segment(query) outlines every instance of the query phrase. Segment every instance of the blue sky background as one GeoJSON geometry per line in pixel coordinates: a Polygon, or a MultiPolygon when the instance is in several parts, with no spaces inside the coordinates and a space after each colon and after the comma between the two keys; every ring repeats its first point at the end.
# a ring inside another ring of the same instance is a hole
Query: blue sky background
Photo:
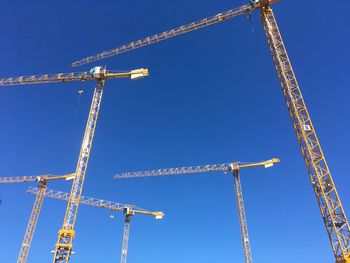
{"type": "MultiPolygon", "coordinates": [[[[112,180],[115,172],[239,161],[260,161],[277,156],[283,161],[272,169],[250,169],[241,172],[253,257],[256,262],[335,262],[282,95],[257,12],[253,16],[254,35],[247,19],[242,17],[94,64],[72,69],[70,63],[83,57],[242,5],[245,1],[127,1],[3,1],[0,13],[0,22],[3,37],[0,43],[0,77],[62,72],[87,71],[94,65],[107,65],[109,69],[124,70],[146,67],[150,69],[150,77],[141,81],[113,80],[107,81],[83,194],[109,200],[135,204],[146,209],[165,212],[165,220],[157,221],[145,216],[135,216],[132,221],[128,262],[181,262],[197,263],[242,262],[243,256],[231,176],[218,173],[124,180],[112,180]]],[[[350,5],[344,0],[331,10],[328,1],[284,1],[274,5],[275,13],[299,82],[346,211],[350,211],[348,166],[350,158],[349,86],[348,82],[350,34],[348,12],[350,5]]],[[[90,82],[12,87],[5,87],[0,90],[0,108],[2,119],[0,130],[0,176],[36,175],[48,172],[58,174],[74,171],[86,122],[94,84],[90,82]],[[78,89],[85,90],[78,105],[78,89]]],[[[120,213],[111,221],[109,211],[80,205],[72,262],[118,262],[120,253],[123,217],[120,213]]],[[[0,187],[1,207],[0,242],[1,262],[15,262],[34,200],[25,190],[34,184],[7,184],[0,187]]],[[[52,256],[49,251],[53,249],[64,215],[66,204],[58,200],[45,200],[30,253],[27,262],[51,262],[52,256]]],[[[71,185],[64,182],[51,182],[48,188],[69,191],[71,185]]]]}

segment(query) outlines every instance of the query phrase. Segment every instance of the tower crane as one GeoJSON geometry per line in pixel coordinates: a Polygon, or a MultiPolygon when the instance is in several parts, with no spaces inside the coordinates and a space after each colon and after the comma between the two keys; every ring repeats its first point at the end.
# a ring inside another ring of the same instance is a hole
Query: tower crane
{"type": "Polygon", "coordinates": [[[43,203],[45,192],[47,188],[47,182],[49,181],[65,179],[66,180],[70,180],[74,178],[75,174],[70,174],[59,176],[55,176],[47,174],[46,175],[34,176],[28,176],[6,177],[0,177],[0,183],[16,183],[37,182],[41,183],[35,188],[37,193],[31,213],[31,214],[25,233],[24,238],[22,243],[17,261],[17,263],[25,263],[27,259],[29,252],[34,233],[38,220],[41,209],[43,203]]]}
{"type": "MultiPolygon", "coordinates": [[[[80,200],[80,204],[98,207],[107,209],[113,211],[122,211],[125,215],[123,234],[122,245],[122,249],[121,254],[120,263],[127,263],[128,246],[130,229],[130,223],[131,217],[137,214],[148,215],[153,216],[157,219],[162,219],[165,213],[161,212],[151,212],[137,207],[133,205],[127,204],[123,204],[89,197],[81,196],[80,200]]],[[[44,197],[49,198],[58,199],[68,201],[69,199],[69,194],[59,191],[49,189],[48,188],[44,194],[44,197]]],[[[28,188],[27,192],[38,196],[40,193],[39,189],[35,188],[28,188]]]]}
{"type": "Polygon", "coordinates": [[[237,207],[240,225],[241,235],[244,253],[245,263],[252,263],[252,256],[249,239],[247,222],[245,212],[242,189],[240,181],[239,170],[242,169],[263,166],[266,168],[272,167],[275,163],[281,162],[278,158],[274,158],[269,160],[261,162],[253,163],[248,163],[242,164],[238,162],[221,164],[207,165],[173,168],[161,169],[148,171],[128,172],[115,175],[114,178],[127,178],[140,177],[155,176],[170,175],[179,174],[198,173],[202,173],[220,171],[231,172],[234,176],[234,182],[235,196],[237,207]]]}
{"type": "Polygon", "coordinates": [[[268,45],[280,83],[282,91],[292,122],[313,189],[331,245],[333,253],[337,263],[350,263],[350,227],[325,157],[323,152],[313,124],[304,100],[284,43],[272,9],[269,5],[278,1],[276,0],[249,0],[250,3],[183,26],[178,27],[134,42],[81,59],[72,63],[72,66],[77,66],[85,64],[112,56],[120,54],[190,32],[242,15],[249,14],[256,10],[260,10],[260,15],[268,45]]]}
{"type": "Polygon", "coordinates": [[[148,76],[148,70],[143,68],[130,71],[121,72],[119,71],[111,71],[99,66],[91,69],[90,72],[74,73],[61,73],[50,75],[49,74],[38,76],[35,75],[26,77],[24,76],[13,78],[0,79],[0,86],[7,86],[33,84],[76,81],[96,80],[96,83],[84,135],[80,152],[78,159],[73,183],[62,227],[58,233],[58,242],[57,242],[53,260],[54,263],[68,263],[72,249],[72,245],[75,234],[74,227],[78,211],[79,201],[82,191],[88,164],[91,149],[101,103],[105,82],[107,79],[116,78],[128,78],[135,80],[148,76]]]}

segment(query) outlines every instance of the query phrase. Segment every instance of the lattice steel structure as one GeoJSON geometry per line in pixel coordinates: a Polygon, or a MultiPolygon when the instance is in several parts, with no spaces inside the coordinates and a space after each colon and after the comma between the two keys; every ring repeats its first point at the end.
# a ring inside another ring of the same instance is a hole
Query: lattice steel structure
{"type": "MultiPolygon", "coordinates": [[[[117,202],[94,198],[93,197],[81,196],[79,202],[84,205],[104,208],[113,211],[122,211],[126,208],[129,208],[134,211],[143,212],[151,213],[148,211],[131,204],[125,204],[117,202]]],[[[66,192],[49,189],[46,189],[44,196],[46,198],[56,199],[65,201],[69,201],[70,193],[66,193],[66,192]]],[[[27,191],[28,193],[36,195],[39,193],[38,189],[33,187],[30,187],[27,191]]],[[[155,214],[157,212],[151,212],[155,214]]]]}
{"type": "MultiPolygon", "coordinates": [[[[125,204],[89,197],[81,196],[80,201],[79,199],[80,204],[104,208],[113,211],[122,211],[125,215],[123,234],[121,255],[120,262],[122,263],[126,263],[127,261],[128,247],[130,231],[130,221],[132,216],[136,214],[150,215],[155,217],[155,219],[162,219],[165,213],[161,212],[152,212],[129,204],[125,204]]],[[[44,197],[56,199],[68,201],[71,194],[65,192],[48,189],[43,192],[37,188],[29,188],[26,192],[37,195],[36,200],[40,194],[44,197]]]]}
{"type": "Polygon", "coordinates": [[[25,234],[17,261],[17,263],[25,263],[27,259],[30,248],[34,234],[35,229],[38,221],[39,216],[43,202],[46,188],[46,184],[43,184],[37,187],[37,189],[38,195],[37,193],[29,221],[26,229],[25,234]]]}
{"type": "Polygon", "coordinates": [[[76,175],[72,174],[62,175],[63,176],[58,175],[44,174],[46,175],[30,176],[25,176],[5,177],[0,177],[0,183],[15,183],[34,182],[44,182],[61,179],[65,179],[67,180],[71,179],[76,175]]]}
{"type": "Polygon", "coordinates": [[[120,259],[120,263],[125,263],[127,262],[128,248],[129,239],[130,231],[130,226],[131,214],[126,214],[124,222],[123,236],[122,245],[121,255],[120,259]]]}
{"type": "Polygon", "coordinates": [[[261,19],[264,26],[264,30],[281,85],[284,97],[288,108],[301,150],[309,175],[332,248],[337,263],[350,263],[350,227],[325,158],[309,115],[293,70],[272,10],[270,4],[278,1],[276,0],[250,0],[250,5],[244,5],[238,8],[223,12],[211,17],[151,36],[114,49],[105,51],[95,55],[73,62],[72,66],[77,66],[81,65],[126,52],[186,33],[220,22],[222,22],[234,17],[252,12],[259,9],[261,14],[261,19]]]}
{"type": "Polygon", "coordinates": [[[239,173],[240,169],[256,167],[263,166],[266,168],[273,166],[276,163],[280,162],[280,160],[274,157],[273,159],[261,162],[253,163],[247,163],[243,164],[238,162],[221,164],[207,165],[192,166],[176,168],[159,169],[155,170],[145,171],[130,172],[122,173],[115,175],[114,178],[126,178],[145,177],[154,176],[173,175],[178,174],[201,173],[220,171],[225,171],[232,172],[234,176],[234,181],[235,199],[236,201],[239,219],[241,234],[245,263],[252,263],[252,256],[249,239],[247,222],[245,212],[243,196],[239,173]]]}
{"type": "Polygon", "coordinates": [[[68,262],[71,253],[73,240],[75,234],[74,227],[78,210],[79,203],[79,199],[81,195],[91,149],[96,126],[102,98],[104,86],[106,79],[115,78],[124,78],[139,79],[148,76],[148,69],[138,69],[126,72],[121,72],[109,71],[101,67],[95,67],[89,71],[91,72],[75,73],[62,73],[50,75],[48,74],[39,76],[35,75],[28,77],[21,77],[0,79],[0,86],[6,86],[36,84],[58,82],[96,80],[96,84],[89,113],[83,140],[77,164],[74,178],[62,228],[59,232],[58,239],[54,256],[53,263],[59,263],[68,262]]]}
{"type": "Polygon", "coordinates": [[[281,86],[282,90],[293,125],[309,175],[324,222],[332,247],[337,262],[350,262],[350,228],[333,180],[324,155],[309,114],[296,78],[283,41],[271,7],[266,7],[261,10],[261,18],[264,25],[264,29],[265,33],[281,86]]]}
{"type": "Polygon", "coordinates": [[[38,182],[41,184],[36,188],[37,194],[31,213],[31,214],[25,233],[24,238],[22,243],[17,261],[17,263],[25,263],[27,259],[34,234],[35,229],[37,224],[41,209],[44,199],[44,195],[47,188],[47,181],[58,180],[62,179],[69,180],[74,176],[74,174],[70,174],[59,176],[55,176],[48,174],[44,174],[46,175],[30,176],[3,177],[0,177],[0,183],[19,183],[34,182],[38,182]]]}
{"type": "Polygon", "coordinates": [[[258,8],[258,6],[248,4],[237,8],[232,9],[198,21],[185,25],[151,36],[137,41],[132,42],[128,44],[93,55],[74,62],[72,64],[73,67],[79,66],[120,54],[139,48],[162,41],[170,38],[190,32],[205,27],[222,22],[240,15],[244,14],[248,14],[258,8]]]}

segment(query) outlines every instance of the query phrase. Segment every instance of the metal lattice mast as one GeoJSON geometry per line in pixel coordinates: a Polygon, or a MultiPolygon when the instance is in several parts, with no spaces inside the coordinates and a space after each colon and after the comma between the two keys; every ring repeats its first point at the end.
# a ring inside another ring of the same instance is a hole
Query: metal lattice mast
{"type": "Polygon", "coordinates": [[[239,169],[234,169],[233,171],[235,195],[238,213],[239,217],[241,234],[245,263],[252,263],[252,256],[249,239],[248,232],[247,220],[246,219],[244,203],[242,190],[239,173],[239,169]]]}
{"type": "Polygon", "coordinates": [[[90,109],[82,144],[77,164],[74,180],[72,186],[70,195],[62,227],[58,234],[58,242],[57,242],[53,260],[54,263],[61,263],[68,262],[72,251],[72,244],[75,234],[74,227],[77,215],[79,205],[79,201],[81,196],[90,154],[99,112],[103,93],[104,83],[107,78],[122,78],[129,77],[132,79],[139,79],[148,76],[148,70],[144,69],[134,70],[129,72],[125,72],[121,74],[108,74],[107,70],[99,68],[95,68],[93,75],[97,81],[90,109]]]}
{"type": "Polygon", "coordinates": [[[41,209],[43,202],[46,188],[46,184],[44,183],[37,187],[37,193],[28,224],[26,230],[24,238],[17,261],[17,263],[25,263],[27,259],[30,248],[34,233],[38,220],[41,209]]]}
{"type": "Polygon", "coordinates": [[[131,216],[133,215],[127,214],[126,213],[124,224],[123,234],[122,247],[120,261],[120,263],[127,263],[128,248],[130,229],[130,224],[131,216]]]}
{"type": "Polygon", "coordinates": [[[350,262],[350,228],[342,205],[324,155],[302,95],[291,64],[276,21],[272,10],[269,6],[261,9],[261,18],[264,25],[264,29],[270,50],[281,85],[282,90],[293,125],[309,175],[321,213],[337,262],[350,262]]]}
{"type": "Polygon", "coordinates": [[[127,172],[118,174],[113,177],[116,178],[128,178],[147,177],[154,176],[173,175],[178,174],[201,173],[211,172],[218,171],[225,171],[232,172],[234,176],[234,181],[235,197],[237,205],[237,209],[238,213],[241,232],[241,236],[243,247],[244,253],[245,263],[252,263],[252,256],[249,239],[247,222],[245,212],[242,190],[239,175],[239,170],[241,169],[264,166],[266,168],[273,166],[272,165],[281,161],[277,158],[273,158],[273,159],[261,162],[254,163],[250,163],[242,164],[238,162],[233,163],[229,163],[209,165],[190,166],[186,167],[172,168],[161,169],[146,171],[127,172]]]}
{"type": "Polygon", "coordinates": [[[59,232],[58,241],[56,245],[53,262],[68,262],[71,253],[74,236],[74,226],[78,210],[79,203],[79,199],[82,193],[82,190],[87,168],[94,135],[102,98],[105,79],[101,79],[97,81],[91,105],[83,140],[75,174],[76,174],[73,182],[70,196],[67,207],[62,229],[59,232]]]}

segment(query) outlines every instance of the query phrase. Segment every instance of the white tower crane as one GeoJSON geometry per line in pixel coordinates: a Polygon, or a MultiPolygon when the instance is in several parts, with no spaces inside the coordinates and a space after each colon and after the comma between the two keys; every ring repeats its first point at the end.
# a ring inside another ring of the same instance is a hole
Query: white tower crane
{"type": "Polygon", "coordinates": [[[13,78],[0,79],[0,86],[8,86],[49,83],[60,82],[79,81],[96,80],[96,84],[87,122],[85,131],[73,181],[69,200],[67,206],[62,228],[58,231],[58,242],[57,242],[53,260],[54,263],[68,263],[72,249],[72,245],[75,234],[74,228],[78,211],[79,201],[82,191],[87,169],[94,136],[103,93],[104,89],[105,81],[112,78],[129,78],[133,80],[139,79],[148,76],[148,70],[143,68],[124,72],[108,70],[102,67],[93,67],[90,72],[70,73],[61,73],[49,75],[49,74],[39,76],[35,75],[31,76],[24,76],[13,78]]]}
{"type": "Polygon", "coordinates": [[[234,182],[235,196],[238,212],[241,234],[242,241],[245,261],[245,263],[252,263],[252,257],[248,233],[248,229],[244,206],[243,195],[240,181],[239,170],[242,169],[263,166],[266,168],[271,167],[276,163],[280,162],[280,160],[274,157],[273,159],[261,162],[253,163],[248,163],[242,164],[238,162],[221,164],[207,165],[173,168],[162,169],[146,171],[130,172],[123,173],[115,175],[114,178],[132,178],[137,177],[158,176],[179,174],[198,173],[202,173],[218,171],[228,171],[233,173],[234,177],[234,182]]]}
{"type": "MultiPolygon", "coordinates": [[[[93,198],[91,197],[81,196],[80,200],[80,204],[98,207],[107,209],[113,211],[119,211],[124,213],[125,215],[123,234],[121,256],[120,263],[127,263],[128,247],[130,231],[130,223],[131,217],[137,214],[147,215],[154,216],[155,219],[162,219],[165,213],[161,212],[153,212],[145,210],[129,204],[116,203],[116,202],[93,198]]],[[[56,199],[68,201],[69,199],[69,194],[59,191],[47,189],[43,195],[44,197],[56,199]]],[[[34,194],[38,197],[40,190],[36,188],[30,188],[26,191],[29,193],[34,194]]]]}

